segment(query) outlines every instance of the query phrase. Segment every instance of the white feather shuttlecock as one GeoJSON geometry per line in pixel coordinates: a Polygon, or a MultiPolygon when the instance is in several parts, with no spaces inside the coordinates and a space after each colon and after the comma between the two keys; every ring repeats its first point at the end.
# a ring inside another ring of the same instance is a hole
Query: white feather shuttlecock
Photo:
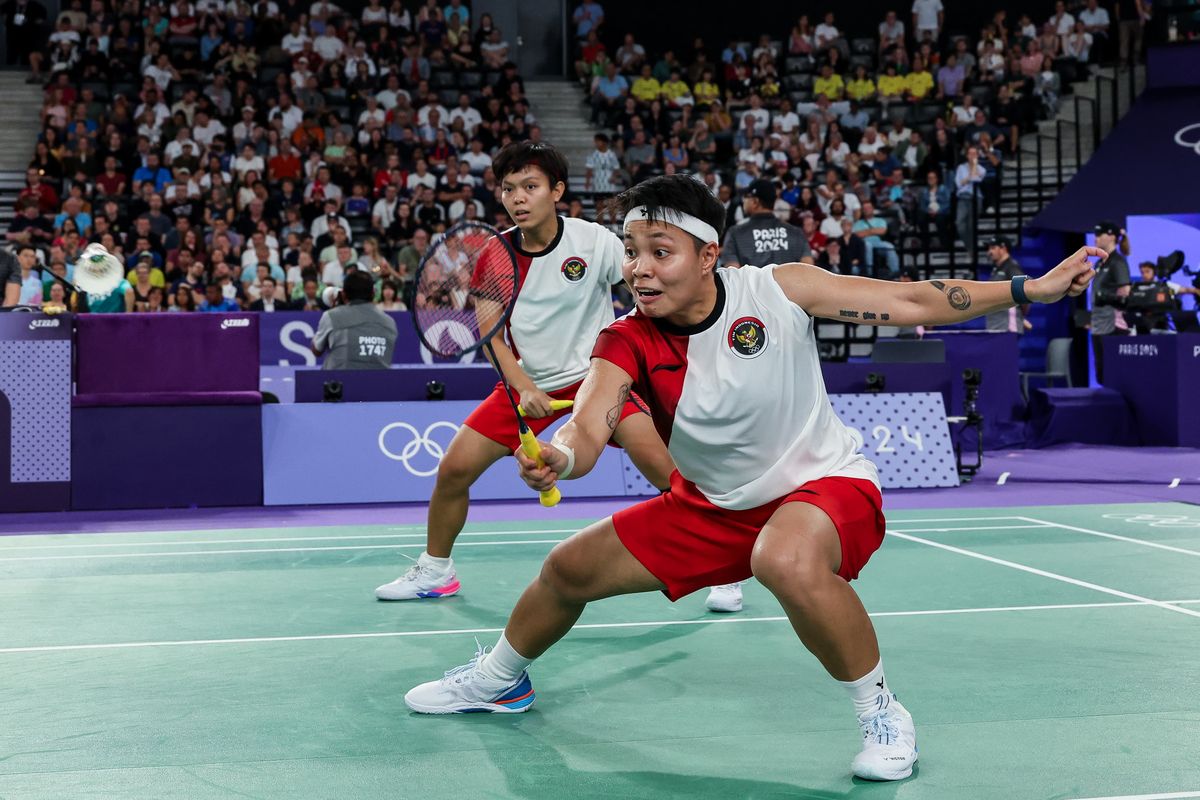
{"type": "Polygon", "coordinates": [[[117,288],[124,276],[124,268],[120,259],[108,252],[102,244],[92,243],[86,247],[76,264],[74,282],[81,290],[91,295],[103,296],[109,294],[117,288]]]}

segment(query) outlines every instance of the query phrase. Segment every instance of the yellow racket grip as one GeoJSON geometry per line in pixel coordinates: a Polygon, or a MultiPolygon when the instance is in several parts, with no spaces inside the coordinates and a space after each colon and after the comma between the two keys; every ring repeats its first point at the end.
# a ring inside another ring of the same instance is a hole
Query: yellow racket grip
{"type": "MultiPolygon", "coordinates": [[[[540,447],[533,432],[528,430],[520,434],[521,448],[528,457],[536,461],[539,467],[545,466],[540,454],[540,447]]],[[[556,486],[547,491],[540,492],[540,502],[545,507],[554,507],[561,501],[561,493],[556,486]]]]}
{"type": "MultiPolygon", "coordinates": [[[[554,412],[573,407],[573,400],[551,400],[550,405],[551,411],[554,412]]],[[[522,417],[526,416],[526,412],[522,406],[518,405],[518,411],[522,417]]]]}

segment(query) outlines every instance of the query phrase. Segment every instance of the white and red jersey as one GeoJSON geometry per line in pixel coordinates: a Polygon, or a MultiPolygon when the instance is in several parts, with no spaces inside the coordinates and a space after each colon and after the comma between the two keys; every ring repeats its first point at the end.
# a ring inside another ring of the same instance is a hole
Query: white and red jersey
{"type": "Polygon", "coordinates": [[[788,299],[774,277],[775,264],[763,268],[719,269],[716,273],[718,300],[712,313],[700,324],[683,328],[633,312],[602,331],[592,354],[623,368],[634,380],[633,388],[649,406],[655,424],[682,476],[694,483],[714,505],[731,510],[753,509],[787,495],[808,482],[832,476],[866,479],[879,486],[875,466],[858,452],[863,442],[835,414],[828,399],[820,367],[812,317],[788,299]]]}
{"type": "Polygon", "coordinates": [[[553,391],[581,381],[587,375],[592,348],[599,333],[615,319],[610,286],[622,281],[624,246],[619,238],[607,228],[585,220],[559,217],[558,234],[545,250],[534,253],[522,249],[520,229],[515,227],[502,234],[516,252],[521,281],[515,305],[507,327],[508,339],[523,369],[538,388],[544,391],[553,391]]]}

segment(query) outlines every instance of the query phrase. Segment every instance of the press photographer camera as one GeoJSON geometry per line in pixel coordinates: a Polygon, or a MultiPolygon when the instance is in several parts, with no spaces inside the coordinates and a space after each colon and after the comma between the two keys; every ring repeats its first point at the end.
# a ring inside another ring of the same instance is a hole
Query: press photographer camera
{"type": "Polygon", "coordinates": [[[1129,296],[1125,300],[1125,308],[1130,324],[1140,333],[1170,330],[1183,331],[1196,329],[1196,311],[1184,312],[1182,308],[1181,296],[1188,294],[1200,297],[1200,277],[1193,278],[1193,286],[1184,286],[1170,279],[1181,270],[1190,275],[1196,274],[1184,265],[1184,254],[1178,250],[1166,256],[1159,257],[1156,262],[1145,261],[1140,264],[1141,281],[1132,285],[1129,296]]]}

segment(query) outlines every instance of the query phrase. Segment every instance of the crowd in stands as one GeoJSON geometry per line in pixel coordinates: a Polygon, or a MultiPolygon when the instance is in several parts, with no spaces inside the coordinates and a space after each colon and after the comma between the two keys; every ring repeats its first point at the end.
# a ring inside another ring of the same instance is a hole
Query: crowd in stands
{"type": "MultiPolygon", "coordinates": [[[[128,266],[127,310],[322,309],[325,287],[339,287],[348,271],[360,269],[375,275],[380,303],[402,309],[413,271],[434,237],[457,219],[479,219],[507,226],[491,157],[506,142],[542,138],[502,31],[462,0],[374,0],[352,11],[328,0],[76,0],[52,22],[38,0],[7,0],[3,5],[12,55],[27,63],[44,90],[43,126],[6,240],[15,248],[29,247],[22,302],[60,301],[77,256],[89,242],[100,242],[128,266]]],[[[814,253],[827,259],[827,241],[875,236],[880,263],[833,263],[841,271],[896,273],[893,243],[901,230],[915,230],[946,245],[956,235],[970,246],[972,215],[996,203],[999,169],[1017,151],[1020,133],[1054,110],[1069,82],[1104,57],[1137,57],[1142,0],[1107,10],[1093,0],[1080,7],[1059,0],[1045,20],[1009,20],[1003,10],[974,37],[951,34],[953,19],[940,0],[915,0],[910,14],[889,13],[869,39],[849,36],[831,11],[815,21],[802,15],[791,30],[712,48],[697,38],[689,52],[649,54],[631,32],[610,43],[601,4],[587,0],[572,12],[579,48],[575,68],[602,133],[586,165],[587,188],[601,199],[650,174],[692,172],[727,205],[731,224],[741,219],[740,191],[764,177],[778,184],[775,214],[804,228],[814,253]]],[[[568,196],[562,212],[579,217],[584,205],[568,196]]]]}
{"type": "Polygon", "coordinates": [[[862,238],[884,242],[877,262],[845,264],[846,246],[836,248],[842,272],[898,274],[894,244],[905,231],[950,248],[956,235],[972,250],[975,218],[998,203],[1000,172],[1019,150],[1019,137],[1039,120],[1053,115],[1071,81],[1087,76],[1103,58],[1135,55],[1146,10],[1140,1],[1122,0],[1113,13],[1094,0],[1068,3],[1058,0],[1042,21],[1023,15],[1014,22],[1001,10],[975,36],[953,33],[953,12],[939,0],[915,0],[909,14],[888,12],[871,37],[853,37],[841,28],[833,10],[816,19],[802,14],[790,31],[763,34],[751,42],[732,39],[717,49],[697,37],[688,51],[650,54],[633,33],[611,38],[604,29],[602,5],[588,0],[574,12],[579,47],[575,74],[588,91],[593,121],[614,133],[599,137],[588,169],[589,187],[603,196],[654,174],[688,171],[706,184],[728,208],[730,225],[744,218],[739,196],[758,179],[770,179],[778,185],[777,216],[805,229],[814,254],[824,255],[828,241],[862,238]]]}
{"type": "MultiPolygon", "coordinates": [[[[63,290],[53,274],[70,280],[77,256],[89,242],[98,242],[125,261],[128,271],[127,310],[323,309],[325,287],[340,287],[348,270],[365,270],[375,276],[380,304],[402,310],[407,283],[433,237],[458,219],[479,219],[507,226],[490,155],[508,142],[541,137],[503,33],[486,13],[475,16],[464,0],[371,2],[352,11],[327,0],[171,0],[159,3],[134,0],[73,0],[53,23],[44,47],[25,48],[36,81],[46,84],[42,128],[7,240],[14,248],[34,247],[21,295],[23,303],[61,302],[63,290]]],[[[37,0],[24,0],[22,13],[37,19],[37,0]]]]}

